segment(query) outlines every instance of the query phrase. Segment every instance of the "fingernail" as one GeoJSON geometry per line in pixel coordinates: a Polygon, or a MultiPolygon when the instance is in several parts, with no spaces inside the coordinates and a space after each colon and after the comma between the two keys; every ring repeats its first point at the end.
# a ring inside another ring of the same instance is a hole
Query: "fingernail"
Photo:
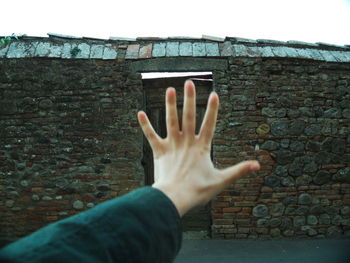
{"type": "Polygon", "coordinates": [[[260,164],[257,162],[255,162],[250,165],[250,170],[252,171],[256,171],[260,169],[260,164]]]}

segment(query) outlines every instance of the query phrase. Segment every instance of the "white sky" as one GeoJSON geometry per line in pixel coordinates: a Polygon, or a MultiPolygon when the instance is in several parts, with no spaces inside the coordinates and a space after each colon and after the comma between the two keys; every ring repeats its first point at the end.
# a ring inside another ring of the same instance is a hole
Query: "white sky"
{"type": "Polygon", "coordinates": [[[255,39],[296,40],[308,42],[324,42],[336,44],[350,44],[350,0],[210,0],[175,0],[171,1],[163,0],[100,0],[96,1],[86,0],[6,0],[1,3],[0,22],[0,35],[25,34],[32,36],[45,36],[49,32],[69,35],[102,38],[107,39],[111,36],[122,37],[141,37],[152,36],[156,37],[183,36],[201,37],[202,35],[239,37],[255,39]]]}

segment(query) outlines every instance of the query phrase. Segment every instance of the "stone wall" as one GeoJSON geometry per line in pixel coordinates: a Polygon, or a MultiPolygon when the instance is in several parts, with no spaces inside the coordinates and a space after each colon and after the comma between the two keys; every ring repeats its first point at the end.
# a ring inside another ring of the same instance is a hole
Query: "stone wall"
{"type": "Polygon", "coordinates": [[[348,47],[336,47],[295,42],[252,41],[229,38],[219,43],[207,40],[147,40],[106,43],[93,40],[27,40],[0,48],[0,238],[3,244],[25,235],[47,224],[87,209],[105,200],[119,196],[144,184],[145,180],[142,164],[143,138],[136,119],[137,110],[144,108],[144,94],[140,72],[161,71],[213,71],[213,88],[219,93],[221,103],[216,135],[213,142],[214,163],[219,167],[224,167],[245,159],[258,159],[262,166],[261,171],[240,180],[218,196],[212,203],[212,238],[253,238],[332,237],[350,234],[350,54],[348,47]]]}
{"type": "Polygon", "coordinates": [[[0,235],[3,244],[25,235],[49,223],[72,215],[89,208],[105,200],[116,197],[143,185],[143,169],[141,165],[142,151],[142,135],[136,119],[136,110],[142,108],[142,99],[141,80],[126,74],[124,64],[104,61],[60,60],[44,59],[14,59],[12,60],[0,60],[0,113],[1,138],[0,149],[0,235]]]}
{"type": "Polygon", "coordinates": [[[350,65],[331,64],[297,60],[265,59],[230,59],[229,70],[217,75],[217,89],[221,97],[221,107],[217,132],[214,142],[215,161],[218,165],[223,166],[245,159],[257,158],[263,167],[259,173],[243,179],[218,196],[213,205],[213,217],[212,236],[220,238],[253,238],[310,237],[334,237],[350,233],[350,65]]]}

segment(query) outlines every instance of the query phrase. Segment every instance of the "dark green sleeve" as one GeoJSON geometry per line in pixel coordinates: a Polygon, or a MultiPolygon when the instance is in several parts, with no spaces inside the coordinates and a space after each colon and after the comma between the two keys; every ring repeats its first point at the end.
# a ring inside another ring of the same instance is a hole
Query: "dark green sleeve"
{"type": "Polygon", "coordinates": [[[181,243],[181,234],[180,217],[172,201],[160,191],[151,187],[144,187],[119,198],[105,202],[87,211],[52,224],[0,250],[0,262],[124,262],[135,262],[139,263],[146,262],[172,262],[180,249],[181,243]]]}

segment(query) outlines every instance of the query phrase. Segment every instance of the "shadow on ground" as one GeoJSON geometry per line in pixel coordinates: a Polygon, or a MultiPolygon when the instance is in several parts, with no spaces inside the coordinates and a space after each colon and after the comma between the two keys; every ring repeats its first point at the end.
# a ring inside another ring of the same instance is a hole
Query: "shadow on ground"
{"type": "Polygon", "coordinates": [[[302,263],[306,262],[311,263],[350,263],[350,238],[335,239],[291,240],[184,240],[182,246],[181,250],[174,263],[189,263],[193,262],[198,263],[233,263],[237,262],[242,263],[276,263],[302,263]]]}

